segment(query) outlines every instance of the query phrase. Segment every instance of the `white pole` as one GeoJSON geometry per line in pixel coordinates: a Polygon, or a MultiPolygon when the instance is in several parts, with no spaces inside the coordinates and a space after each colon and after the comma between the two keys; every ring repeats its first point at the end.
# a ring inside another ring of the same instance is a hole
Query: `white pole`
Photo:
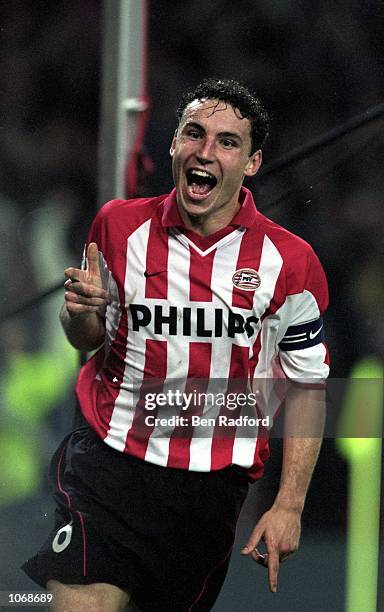
{"type": "Polygon", "coordinates": [[[137,126],[138,114],[145,109],[145,103],[141,98],[145,68],[144,63],[145,26],[146,0],[104,0],[102,59],[101,66],[101,110],[99,144],[99,206],[111,198],[125,198],[124,173],[128,155],[134,144],[137,126]]]}

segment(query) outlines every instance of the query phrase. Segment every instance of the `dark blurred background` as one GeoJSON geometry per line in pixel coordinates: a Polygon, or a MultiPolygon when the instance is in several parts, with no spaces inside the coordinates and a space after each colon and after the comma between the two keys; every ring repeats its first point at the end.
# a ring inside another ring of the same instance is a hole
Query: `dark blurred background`
{"type": "MultiPolygon", "coordinates": [[[[0,1],[0,271],[1,285],[0,312],[2,344],[0,351],[0,589],[32,589],[32,583],[17,569],[21,561],[35,550],[52,519],[46,484],[46,466],[51,452],[71,425],[74,408],[73,386],[79,359],[66,342],[56,319],[63,293],[57,292],[20,316],[5,316],[21,304],[60,281],[64,267],[78,264],[90,222],[98,206],[98,142],[100,122],[101,47],[103,27],[102,0],[0,1]]],[[[153,0],[149,5],[148,44],[148,93],[151,105],[143,153],[153,161],[140,176],[139,193],[147,195],[166,193],[172,186],[168,151],[175,125],[175,111],[182,91],[208,76],[236,78],[257,92],[272,115],[271,135],[263,153],[265,165],[383,102],[384,80],[384,4],[378,0],[322,1],[307,0],[209,1],[153,0]]],[[[365,124],[303,159],[249,184],[260,210],[310,242],[323,262],[329,281],[331,305],[325,322],[334,378],[347,379],[354,367],[370,356],[382,363],[384,350],[383,204],[382,200],[383,116],[365,124]]],[[[260,609],[302,611],[343,610],[348,468],[333,439],[325,441],[304,514],[304,539],[301,552],[285,566],[280,594],[272,600],[265,587],[266,575],[246,565],[232,564],[226,591],[214,610],[225,612],[260,609]]],[[[245,538],[255,514],[271,500],[278,484],[280,443],[275,439],[266,479],[254,487],[238,531],[245,538]]]]}

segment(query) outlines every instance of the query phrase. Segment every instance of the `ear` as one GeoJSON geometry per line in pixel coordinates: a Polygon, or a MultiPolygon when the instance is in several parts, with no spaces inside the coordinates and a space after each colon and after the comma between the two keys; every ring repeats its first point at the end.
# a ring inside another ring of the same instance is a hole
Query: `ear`
{"type": "Polygon", "coordinates": [[[244,176],[254,176],[258,171],[262,163],[262,152],[263,151],[259,150],[250,156],[250,157],[246,165],[244,172],[244,176]]]}
{"type": "Polygon", "coordinates": [[[177,129],[176,129],[173,137],[170,149],[170,152],[169,150],[171,157],[172,157],[174,153],[176,145],[177,131],[177,129]]]}

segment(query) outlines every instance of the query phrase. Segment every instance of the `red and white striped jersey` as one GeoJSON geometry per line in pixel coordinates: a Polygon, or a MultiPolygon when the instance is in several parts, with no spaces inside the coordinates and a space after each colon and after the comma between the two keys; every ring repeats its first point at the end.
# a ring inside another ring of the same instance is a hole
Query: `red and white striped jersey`
{"type": "MultiPolygon", "coordinates": [[[[207,472],[234,464],[247,468],[251,478],[260,477],[268,453],[268,442],[251,420],[245,437],[243,428],[229,426],[224,437],[218,435],[217,418],[226,408],[208,403],[188,406],[187,395],[193,392],[196,381],[209,398],[220,389],[228,392],[231,380],[247,380],[251,390],[254,382],[285,378],[323,381],[329,370],[321,317],[328,301],[326,278],[318,259],[307,243],[257,212],[251,193],[243,188],[240,195],[241,208],[228,227],[205,238],[185,229],[178,212],[175,189],[169,196],[144,199],[111,201],[100,210],[93,223],[88,239],[98,244],[104,284],[112,296],[106,310],[106,344],[80,371],[76,389],[80,405],[85,418],[105,442],[114,448],[159,465],[207,472]],[[169,401],[147,407],[146,397],[152,381],[169,401]],[[184,394],[184,404],[170,402],[170,393],[184,394]],[[194,422],[180,420],[191,414],[201,416],[194,422]]],[[[273,416],[281,400],[271,386],[268,397],[262,393],[256,409],[258,414],[273,416]]],[[[241,416],[241,408],[237,407],[234,415],[241,416]]]]}

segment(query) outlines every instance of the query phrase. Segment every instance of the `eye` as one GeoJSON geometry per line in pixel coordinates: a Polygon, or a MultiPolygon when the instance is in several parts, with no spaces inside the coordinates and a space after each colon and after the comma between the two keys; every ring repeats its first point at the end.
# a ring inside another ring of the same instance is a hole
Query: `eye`
{"type": "Polygon", "coordinates": [[[186,135],[191,138],[194,139],[198,139],[201,137],[201,133],[198,130],[191,128],[186,131],[186,135]]]}
{"type": "Polygon", "coordinates": [[[223,147],[229,149],[237,146],[237,142],[233,140],[228,138],[223,138],[225,139],[222,139],[221,143],[223,147]]]}

